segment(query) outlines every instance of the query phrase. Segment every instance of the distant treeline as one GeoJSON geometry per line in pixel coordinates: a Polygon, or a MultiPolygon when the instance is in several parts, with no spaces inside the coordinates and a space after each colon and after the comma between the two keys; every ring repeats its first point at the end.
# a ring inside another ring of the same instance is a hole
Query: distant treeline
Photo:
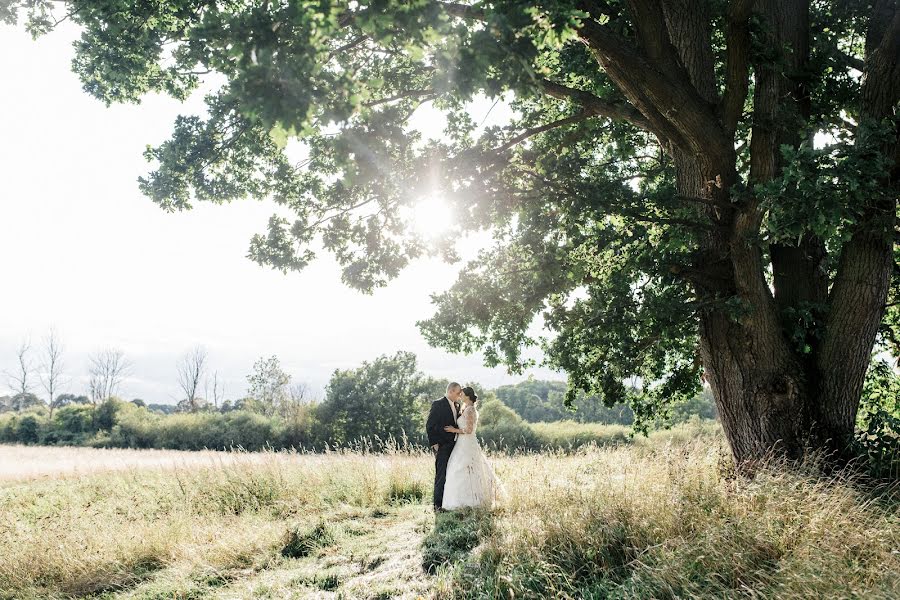
{"type": "MultiPolygon", "coordinates": [[[[64,395],[57,399],[52,415],[44,402],[18,397],[17,403],[0,403],[0,443],[56,444],[192,450],[240,447],[253,451],[265,448],[302,448],[314,450],[358,444],[362,439],[375,446],[386,443],[426,445],[424,422],[431,401],[442,396],[448,381],[431,378],[418,370],[414,354],[401,352],[393,356],[383,356],[356,369],[334,371],[323,401],[308,401],[281,388],[288,383],[272,363],[265,371],[265,377],[254,385],[255,396],[224,402],[217,409],[204,402],[180,403],[178,412],[175,406],[147,404],[142,400],[125,401],[115,397],[93,403],[85,396],[64,395]]],[[[496,393],[482,391],[479,403],[481,418],[477,435],[487,447],[533,450],[549,447],[573,447],[586,443],[628,443],[632,414],[626,406],[607,408],[596,398],[580,398],[574,413],[561,404],[566,383],[531,380],[497,389],[496,393]]],[[[713,414],[704,397],[691,406],[677,408],[675,421],[685,421],[690,413],[706,418],[713,414]]]]}
{"type": "MultiPolygon", "coordinates": [[[[268,416],[247,410],[213,411],[166,414],[116,398],[110,398],[97,405],[75,404],[59,408],[50,419],[47,409],[0,413],[0,443],[11,443],[189,450],[242,448],[252,450],[295,448],[320,451],[326,448],[366,445],[376,450],[392,444],[425,446],[424,429],[424,401],[420,402],[423,412],[418,415],[421,422],[410,430],[382,432],[341,440],[332,435],[341,423],[321,421],[318,416],[323,404],[311,404],[289,417],[280,415],[268,416]]],[[[521,451],[534,451],[549,448],[572,449],[590,443],[601,445],[631,443],[631,429],[623,425],[563,421],[529,424],[492,394],[488,392],[480,411],[479,440],[488,448],[521,451]]],[[[700,427],[707,434],[710,427],[700,427]]]]}
{"type": "MultiPolygon", "coordinates": [[[[502,386],[495,390],[497,397],[524,419],[530,423],[572,420],[581,423],[617,424],[631,426],[634,421],[634,414],[630,406],[623,404],[616,404],[611,407],[605,405],[600,397],[579,394],[572,408],[566,407],[564,401],[567,384],[562,381],[549,381],[529,379],[518,384],[502,386]]],[[[674,405],[671,409],[667,423],[681,423],[696,415],[704,419],[713,419],[717,417],[714,401],[708,389],[704,389],[702,393],[687,402],[674,405]]]]}

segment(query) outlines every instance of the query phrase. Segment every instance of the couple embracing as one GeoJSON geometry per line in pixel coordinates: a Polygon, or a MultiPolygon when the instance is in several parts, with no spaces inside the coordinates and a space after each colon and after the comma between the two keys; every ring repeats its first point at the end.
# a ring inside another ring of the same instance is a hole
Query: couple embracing
{"type": "Polygon", "coordinates": [[[478,418],[476,403],[478,398],[472,387],[463,387],[454,381],[448,385],[445,397],[433,402],[426,424],[427,436],[435,457],[434,507],[436,512],[465,507],[492,507],[497,498],[500,483],[483,453],[475,434],[478,418]]]}

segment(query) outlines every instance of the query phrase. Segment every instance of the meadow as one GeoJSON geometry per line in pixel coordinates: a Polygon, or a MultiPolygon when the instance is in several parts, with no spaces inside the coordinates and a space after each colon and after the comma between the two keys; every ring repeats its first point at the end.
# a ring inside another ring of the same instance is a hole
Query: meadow
{"type": "Polygon", "coordinates": [[[504,500],[493,510],[434,515],[430,509],[432,459],[416,448],[393,447],[379,453],[350,449],[316,454],[292,452],[195,452],[0,446],[0,549],[0,598],[190,599],[208,598],[900,598],[900,507],[895,489],[870,489],[846,476],[822,477],[813,460],[798,470],[769,465],[749,480],[735,474],[719,431],[694,424],[616,445],[595,445],[526,454],[490,453],[505,488],[504,500]]]}

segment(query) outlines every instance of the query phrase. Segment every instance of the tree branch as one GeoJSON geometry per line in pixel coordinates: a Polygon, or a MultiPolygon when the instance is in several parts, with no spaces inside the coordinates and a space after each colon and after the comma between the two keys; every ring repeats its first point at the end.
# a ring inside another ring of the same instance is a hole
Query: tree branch
{"type": "MultiPolygon", "coordinates": [[[[639,222],[645,222],[670,225],[676,225],[688,227],[693,229],[706,231],[712,229],[712,224],[674,217],[660,217],[641,213],[626,207],[615,207],[611,206],[607,206],[611,214],[615,214],[625,218],[629,218],[639,222]]],[[[527,167],[520,167],[523,172],[547,186],[568,197],[573,198],[580,198],[579,194],[570,190],[556,182],[527,167]]]]}
{"type": "Polygon", "coordinates": [[[326,62],[330,61],[332,59],[336,56],[343,53],[353,49],[368,39],[368,36],[364,35],[360,35],[355,38],[349,42],[335,49],[330,53],[326,62]]]}
{"type": "Polygon", "coordinates": [[[420,97],[432,95],[436,95],[433,90],[428,89],[426,90],[409,90],[393,96],[364,103],[363,106],[369,108],[398,100],[414,97],[420,98],[420,97]]]}
{"type": "Polygon", "coordinates": [[[470,20],[484,20],[485,14],[483,10],[470,5],[454,2],[437,2],[436,4],[444,9],[449,15],[460,18],[470,20]]]}
{"type": "Polygon", "coordinates": [[[583,121],[595,115],[592,111],[585,110],[574,115],[536,127],[527,130],[514,137],[502,145],[494,149],[497,154],[501,153],[523,141],[540,133],[556,128],[583,121]]]}
{"type": "Polygon", "coordinates": [[[626,103],[620,105],[607,102],[587,91],[569,87],[543,78],[540,83],[542,89],[546,94],[558,99],[569,99],[579,104],[584,108],[599,116],[603,116],[613,120],[626,121],[644,130],[654,133],[650,122],[634,107],[626,103]]]}
{"type": "Polygon", "coordinates": [[[728,12],[728,20],[726,36],[727,42],[726,76],[725,91],[721,101],[722,121],[727,130],[733,135],[742,114],[749,86],[749,58],[751,42],[749,24],[754,0],[732,0],[728,12]]]}
{"type": "Polygon", "coordinates": [[[664,134],[663,142],[670,142],[686,150],[708,155],[730,156],[734,153],[733,142],[724,135],[710,104],[701,97],[682,69],[675,71],[662,71],[627,40],[592,19],[586,19],[578,32],[604,69],[641,112],[654,125],[654,129],[664,134]]]}
{"type": "Polygon", "coordinates": [[[837,49],[835,56],[841,64],[848,68],[852,68],[865,73],[865,61],[861,59],[848,54],[837,49]]]}

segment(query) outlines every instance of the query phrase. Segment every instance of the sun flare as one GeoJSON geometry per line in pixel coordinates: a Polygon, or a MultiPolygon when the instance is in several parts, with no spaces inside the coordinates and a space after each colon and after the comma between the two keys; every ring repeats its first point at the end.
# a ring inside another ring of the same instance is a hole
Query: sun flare
{"type": "Polygon", "coordinates": [[[432,195],[422,199],[411,208],[410,223],[414,231],[423,237],[431,239],[437,237],[449,227],[454,221],[453,211],[444,198],[438,195],[432,195]]]}

